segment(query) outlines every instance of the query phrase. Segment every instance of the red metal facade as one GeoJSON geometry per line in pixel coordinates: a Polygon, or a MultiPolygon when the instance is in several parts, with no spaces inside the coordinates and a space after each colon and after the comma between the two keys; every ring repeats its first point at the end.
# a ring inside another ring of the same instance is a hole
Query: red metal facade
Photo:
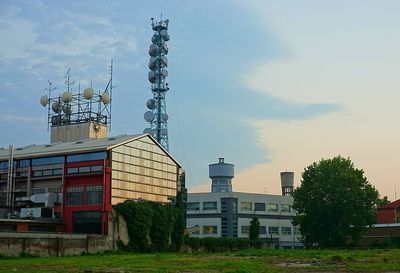
{"type": "Polygon", "coordinates": [[[397,223],[399,222],[400,214],[400,199],[382,207],[378,208],[377,213],[377,223],[380,224],[384,224],[397,223]]]}
{"type": "Polygon", "coordinates": [[[96,160],[94,161],[86,161],[70,163],[65,163],[64,173],[63,194],[62,217],[64,224],[64,231],[72,233],[74,224],[73,215],[76,212],[87,212],[91,211],[102,212],[102,234],[107,235],[108,233],[108,218],[112,210],[111,201],[111,168],[108,167],[108,160],[96,160]],[[87,204],[87,186],[103,186],[103,204],[87,204]],[[76,187],[78,186],[84,188],[82,205],[68,205],[67,189],[70,187],[76,187]],[[68,168],[92,166],[97,166],[102,164],[103,168],[101,172],[78,174],[68,174],[68,168]]]}

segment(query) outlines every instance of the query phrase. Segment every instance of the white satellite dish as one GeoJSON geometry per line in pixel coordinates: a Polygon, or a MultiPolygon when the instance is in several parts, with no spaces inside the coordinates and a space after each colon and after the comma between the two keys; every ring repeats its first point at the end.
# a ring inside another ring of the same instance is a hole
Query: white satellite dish
{"type": "Polygon", "coordinates": [[[156,73],[153,71],[149,71],[148,75],[148,79],[151,83],[155,83],[157,79],[156,78],[156,73]]]}
{"type": "Polygon", "coordinates": [[[108,104],[109,104],[111,100],[109,94],[107,92],[103,92],[101,96],[101,97],[103,104],[107,105],[108,104]]]}
{"type": "Polygon", "coordinates": [[[150,128],[145,128],[147,129],[144,129],[143,133],[146,134],[154,135],[154,130],[150,128]]]}
{"type": "Polygon", "coordinates": [[[164,136],[166,136],[168,132],[167,129],[163,128],[161,129],[160,130],[160,134],[164,136]]]}
{"type": "Polygon", "coordinates": [[[149,50],[149,55],[152,57],[156,56],[157,50],[157,46],[155,44],[151,44],[149,50]]]}
{"type": "Polygon", "coordinates": [[[165,79],[168,75],[168,72],[165,68],[162,72],[162,75],[165,79]]]}
{"type": "Polygon", "coordinates": [[[43,107],[46,107],[48,105],[49,101],[49,99],[47,95],[45,95],[40,98],[40,102],[43,107]]]}
{"type": "Polygon", "coordinates": [[[94,90],[90,87],[88,88],[86,88],[83,93],[83,97],[88,100],[92,99],[94,95],[94,90]]]}
{"type": "Polygon", "coordinates": [[[145,111],[144,118],[147,122],[152,122],[155,118],[155,116],[153,112],[151,111],[147,111],[146,113],[145,111]]]}
{"type": "Polygon", "coordinates": [[[146,104],[148,109],[152,109],[151,110],[155,109],[157,105],[156,100],[152,99],[148,99],[150,100],[147,100],[146,104]]]}
{"type": "Polygon", "coordinates": [[[72,106],[68,104],[64,104],[62,108],[62,110],[64,113],[69,115],[72,114],[72,106]]]}
{"type": "Polygon", "coordinates": [[[157,44],[157,36],[158,35],[154,34],[151,39],[151,40],[153,44],[157,44]]]}
{"type": "Polygon", "coordinates": [[[167,68],[168,64],[168,58],[165,56],[164,55],[161,59],[162,62],[167,68]]]}
{"type": "Polygon", "coordinates": [[[148,67],[150,68],[148,69],[155,70],[157,67],[157,62],[156,58],[152,57],[151,56],[148,67]]]}
{"type": "Polygon", "coordinates": [[[53,112],[57,113],[61,113],[62,109],[61,104],[58,102],[54,102],[51,107],[53,111],[53,112]]]}
{"type": "Polygon", "coordinates": [[[161,119],[166,122],[167,121],[168,121],[169,116],[167,116],[169,115],[165,113],[161,115],[161,119]]]}
{"type": "Polygon", "coordinates": [[[166,43],[162,43],[164,44],[162,45],[163,47],[163,51],[164,49],[165,54],[168,54],[168,47],[166,43]]]}
{"type": "Polygon", "coordinates": [[[72,101],[72,97],[73,97],[71,92],[67,91],[66,91],[62,94],[61,99],[64,103],[68,103],[72,101]]]}
{"type": "Polygon", "coordinates": [[[170,37],[166,29],[164,29],[160,31],[160,33],[164,41],[169,41],[170,39],[170,37]]]}

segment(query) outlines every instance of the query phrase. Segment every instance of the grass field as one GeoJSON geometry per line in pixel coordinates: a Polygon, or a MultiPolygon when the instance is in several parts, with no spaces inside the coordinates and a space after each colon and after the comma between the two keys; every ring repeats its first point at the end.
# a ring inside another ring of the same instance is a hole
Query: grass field
{"type": "Polygon", "coordinates": [[[41,258],[35,257],[13,258],[0,258],[0,272],[83,272],[87,273],[124,272],[184,272],[189,273],[204,272],[333,272],[400,272],[400,249],[382,250],[280,250],[262,249],[264,250],[242,251],[222,253],[177,254],[173,253],[151,254],[133,254],[127,253],[64,257],[41,258]]]}

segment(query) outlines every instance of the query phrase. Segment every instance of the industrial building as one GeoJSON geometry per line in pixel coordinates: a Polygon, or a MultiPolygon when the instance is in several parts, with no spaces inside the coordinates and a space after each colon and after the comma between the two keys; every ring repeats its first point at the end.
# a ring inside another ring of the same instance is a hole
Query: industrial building
{"type": "Polygon", "coordinates": [[[151,110],[145,113],[146,120],[151,123],[151,128],[147,128],[143,134],[108,137],[111,120],[111,107],[113,87],[112,76],[113,64],[111,60],[110,78],[105,88],[96,92],[91,85],[81,92],[80,85],[77,92],[70,77],[70,69],[65,76],[66,91],[59,95],[53,96],[55,88],[49,80],[48,94],[41,97],[40,102],[47,110],[48,129],[50,129],[50,144],[32,145],[16,148],[11,145],[7,148],[0,148],[0,231],[35,231],[108,234],[108,226],[112,218],[112,206],[126,200],[145,200],[166,203],[175,200],[178,191],[185,190],[179,177],[182,172],[180,164],[174,159],[168,151],[167,113],[165,107],[165,92],[169,89],[165,80],[168,74],[166,70],[168,48],[165,42],[169,40],[168,27],[168,20],[152,21],[153,35],[149,53],[152,58],[150,68],[153,76],[149,77],[154,97],[147,102],[147,107],[151,110]]]}
{"type": "Polygon", "coordinates": [[[199,193],[188,193],[187,198],[187,225],[190,236],[201,237],[228,237],[249,238],[250,221],[255,217],[259,218],[260,226],[260,238],[272,243],[279,247],[292,248],[301,247],[302,245],[299,240],[299,228],[292,225],[292,220],[294,213],[291,207],[294,199],[290,196],[293,190],[294,176],[293,172],[281,172],[282,195],[260,194],[237,192],[232,192],[232,179],[234,176],[234,164],[224,163],[224,158],[220,158],[218,163],[209,165],[209,176],[212,181],[211,192],[199,193]]]}
{"type": "Polygon", "coordinates": [[[380,224],[387,224],[400,223],[400,199],[383,206],[378,208],[377,211],[377,223],[380,224]]]}
{"type": "MultiPolygon", "coordinates": [[[[67,142],[60,142],[44,145],[35,145],[14,149],[0,149],[0,204],[1,218],[39,219],[43,221],[47,219],[51,222],[58,218],[63,225],[64,232],[93,233],[107,234],[107,224],[113,205],[128,199],[140,199],[161,202],[167,202],[176,197],[178,177],[180,170],[180,165],[164,148],[149,135],[126,135],[96,139],[90,139],[67,142]]],[[[53,231],[50,226],[43,226],[44,231],[53,231]]]]}

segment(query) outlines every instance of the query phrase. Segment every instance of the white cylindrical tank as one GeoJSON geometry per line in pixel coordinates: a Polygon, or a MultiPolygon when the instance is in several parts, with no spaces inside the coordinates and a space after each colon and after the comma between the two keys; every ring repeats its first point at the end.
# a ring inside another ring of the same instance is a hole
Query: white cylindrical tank
{"type": "Polygon", "coordinates": [[[218,163],[210,164],[209,167],[209,177],[211,178],[212,182],[212,186],[211,191],[214,192],[232,192],[232,184],[231,180],[234,176],[234,165],[232,164],[226,163],[224,162],[224,158],[219,158],[219,162],[218,163]]]}

